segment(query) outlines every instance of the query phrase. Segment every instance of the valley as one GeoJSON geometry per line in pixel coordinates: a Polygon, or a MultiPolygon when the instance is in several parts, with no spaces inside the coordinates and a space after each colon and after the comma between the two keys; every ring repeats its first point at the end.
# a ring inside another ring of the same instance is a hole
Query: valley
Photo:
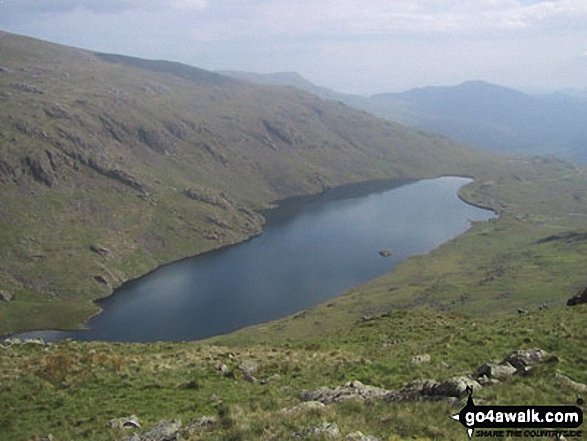
{"type": "Polygon", "coordinates": [[[233,244],[261,234],[265,221],[263,212],[284,198],[321,193],[344,185],[376,180],[414,180],[460,175],[474,180],[458,191],[463,202],[495,211],[497,219],[473,222],[471,229],[430,251],[401,261],[393,272],[351,288],[338,297],[287,317],[198,342],[129,344],[69,341],[50,343],[5,340],[0,348],[0,439],[194,439],[229,440],[328,439],[330,429],[345,439],[450,440],[465,438],[466,432],[449,417],[465,405],[463,390],[440,395],[439,386],[462,376],[484,384],[474,392],[479,403],[583,405],[587,387],[585,317],[587,305],[565,306],[568,299],[585,288],[587,259],[587,167],[551,156],[517,156],[493,153],[395,123],[297,89],[253,84],[177,63],[94,53],[1,32],[0,45],[0,335],[36,329],[76,329],[99,309],[94,303],[124,283],[170,262],[233,244]],[[484,363],[503,363],[515,353],[540,348],[546,355],[537,363],[494,381],[475,374],[484,363]],[[324,397],[350,388],[380,395],[339,402],[324,397]],[[162,421],[159,437],[148,433],[162,421]]]}

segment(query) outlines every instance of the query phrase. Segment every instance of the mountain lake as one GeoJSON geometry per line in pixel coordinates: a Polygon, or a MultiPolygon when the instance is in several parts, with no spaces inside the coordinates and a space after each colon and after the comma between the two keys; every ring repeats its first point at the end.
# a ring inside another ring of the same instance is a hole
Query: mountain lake
{"type": "Polygon", "coordinates": [[[469,178],[444,177],[436,179],[413,181],[378,181],[332,189],[318,195],[288,199],[280,202],[279,207],[265,212],[267,221],[262,234],[247,241],[163,266],[140,278],[125,283],[110,296],[97,302],[103,311],[89,320],[84,331],[37,331],[20,334],[20,338],[42,337],[47,341],[66,339],[127,342],[190,341],[230,332],[243,327],[284,317],[326,301],[343,293],[352,287],[389,272],[401,261],[411,256],[426,253],[467,230],[473,221],[486,221],[496,216],[493,212],[468,205],[457,197],[458,188],[470,182],[469,178]]]}

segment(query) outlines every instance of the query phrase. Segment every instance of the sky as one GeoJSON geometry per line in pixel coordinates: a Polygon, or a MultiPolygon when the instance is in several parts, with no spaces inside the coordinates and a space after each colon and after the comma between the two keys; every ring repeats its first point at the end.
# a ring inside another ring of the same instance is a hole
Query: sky
{"type": "Polygon", "coordinates": [[[482,80],[531,92],[545,92],[563,89],[587,90],[587,0],[242,0],[0,0],[0,30],[91,50],[181,62],[209,70],[239,70],[265,73],[295,71],[314,83],[343,92],[367,95],[385,92],[397,92],[424,86],[453,85],[470,80],[482,80]]]}

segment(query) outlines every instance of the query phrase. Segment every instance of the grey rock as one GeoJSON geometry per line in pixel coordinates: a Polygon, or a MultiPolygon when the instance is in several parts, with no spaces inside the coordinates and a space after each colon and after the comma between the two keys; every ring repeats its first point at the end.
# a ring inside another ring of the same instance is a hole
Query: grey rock
{"type": "Polygon", "coordinates": [[[570,378],[562,374],[556,372],[555,376],[562,384],[562,385],[580,393],[587,393],[587,385],[585,384],[576,382],[570,378]]]}
{"type": "Polygon", "coordinates": [[[446,397],[452,397],[459,398],[465,395],[468,387],[472,387],[473,391],[480,390],[482,387],[478,382],[468,377],[464,376],[458,376],[446,380],[438,385],[434,390],[434,395],[446,397]]]}
{"type": "Polygon", "coordinates": [[[5,291],[0,291],[0,302],[8,302],[12,300],[14,295],[5,291]]]}
{"type": "Polygon", "coordinates": [[[475,377],[479,378],[480,377],[485,376],[489,379],[503,379],[514,374],[517,369],[508,362],[505,362],[500,364],[490,363],[486,363],[479,367],[475,373],[475,377]]]}
{"type": "Polygon", "coordinates": [[[96,275],[93,277],[95,281],[99,283],[108,285],[108,281],[107,280],[104,276],[100,275],[96,275]]]}
{"type": "Polygon", "coordinates": [[[524,372],[528,368],[541,363],[545,362],[548,356],[548,353],[538,348],[523,350],[519,350],[509,355],[504,361],[504,363],[509,363],[519,371],[524,372]]]}
{"type": "Polygon", "coordinates": [[[193,421],[189,426],[189,428],[193,428],[208,427],[215,425],[217,421],[215,417],[211,416],[202,416],[193,421]]]}
{"type": "Polygon", "coordinates": [[[107,256],[111,254],[111,252],[109,249],[98,244],[93,244],[90,246],[90,250],[102,256],[107,256]]]}
{"type": "Polygon", "coordinates": [[[380,441],[380,439],[372,436],[365,435],[361,432],[359,431],[358,431],[348,434],[345,438],[346,441],[380,441]]]}
{"type": "Polygon", "coordinates": [[[421,364],[426,363],[431,361],[431,356],[428,354],[421,354],[423,355],[419,355],[413,356],[411,360],[412,364],[420,365],[421,364]]]}
{"type": "Polygon", "coordinates": [[[245,376],[253,376],[259,369],[259,365],[257,362],[251,361],[243,361],[238,366],[245,376]]]}
{"type": "Polygon", "coordinates": [[[295,406],[291,408],[282,409],[280,413],[287,415],[291,415],[296,414],[301,412],[314,411],[318,411],[322,410],[326,407],[322,402],[316,401],[307,401],[295,406]]]}
{"type": "Polygon", "coordinates": [[[30,344],[39,345],[46,345],[46,342],[41,338],[27,338],[23,340],[15,337],[16,338],[9,338],[4,340],[4,344],[9,347],[9,346],[16,345],[26,345],[30,344]]]}
{"type": "Polygon", "coordinates": [[[387,395],[391,391],[373,386],[365,385],[359,381],[351,381],[342,386],[335,388],[322,387],[311,391],[306,390],[301,392],[300,397],[303,401],[318,401],[324,404],[347,401],[353,399],[359,399],[363,400],[370,399],[381,399],[387,395]]]}
{"type": "Polygon", "coordinates": [[[178,420],[173,420],[171,421],[161,421],[153,428],[140,434],[134,434],[130,437],[125,438],[124,441],[180,441],[181,438],[179,432],[182,423],[178,420]]]}
{"type": "Polygon", "coordinates": [[[228,376],[230,373],[230,369],[224,364],[220,364],[219,366],[218,364],[217,370],[224,376],[228,376]]]}
{"type": "Polygon", "coordinates": [[[120,429],[127,428],[142,428],[136,415],[132,415],[129,417],[124,417],[112,419],[107,423],[107,427],[112,428],[116,428],[120,429]]]}
{"type": "Polygon", "coordinates": [[[570,298],[567,302],[567,306],[574,306],[587,303],[587,287],[580,291],[574,296],[570,298]]]}
{"type": "Polygon", "coordinates": [[[305,428],[299,431],[292,433],[291,437],[295,438],[322,437],[336,439],[341,437],[341,433],[339,428],[336,423],[330,423],[326,422],[321,424],[317,426],[313,426],[305,428]]]}
{"type": "Polygon", "coordinates": [[[439,384],[436,380],[424,379],[408,383],[402,386],[399,390],[391,391],[384,397],[384,400],[390,402],[413,401],[430,400],[439,399],[434,397],[434,392],[439,384]]]}

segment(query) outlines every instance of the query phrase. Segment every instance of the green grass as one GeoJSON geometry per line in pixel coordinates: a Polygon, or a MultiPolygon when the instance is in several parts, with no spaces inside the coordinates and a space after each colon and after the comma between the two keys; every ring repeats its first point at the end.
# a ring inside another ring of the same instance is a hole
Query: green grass
{"type": "Polygon", "coordinates": [[[555,375],[558,371],[580,382],[587,382],[585,352],[587,348],[587,336],[584,325],[587,307],[572,308],[559,307],[517,318],[506,317],[493,319],[473,318],[420,308],[392,313],[390,317],[379,317],[367,322],[359,320],[342,333],[268,345],[223,346],[206,342],[183,344],[117,344],[62,342],[47,346],[14,346],[0,351],[0,402],[3,406],[0,416],[0,439],[29,439],[51,433],[58,439],[87,439],[104,440],[121,437],[121,432],[105,427],[109,419],[136,414],[144,427],[154,426],[159,420],[179,418],[185,425],[203,415],[216,416],[219,424],[208,430],[200,430],[185,439],[286,439],[295,430],[327,421],[339,424],[344,435],[358,430],[383,439],[462,439],[463,428],[448,417],[459,410],[446,403],[413,403],[353,402],[329,405],[324,409],[289,417],[280,413],[280,409],[292,407],[300,402],[298,395],[302,390],[325,386],[334,387],[355,379],[367,384],[393,389],[416,379],[431,378],[439,380],[474,371],[486,361],[499,361],[517,349],[540,347],[551,354],[551,361],[538,367],[527,377],[512,377],[500,384],[483,388],[474,398],[493,404],[575,404],[576,392],[562,385],[555,375]],[[237,366],[245,359],[259,363],[258,380],[268,380],[267,384],[246,382],[237,366]],[[432,361],[419,365],[411,364],[412,355],[430,354],[432,361]],[[226,364],[233,374],[227,377],[218,373],[219,364],[226,364]]]}

